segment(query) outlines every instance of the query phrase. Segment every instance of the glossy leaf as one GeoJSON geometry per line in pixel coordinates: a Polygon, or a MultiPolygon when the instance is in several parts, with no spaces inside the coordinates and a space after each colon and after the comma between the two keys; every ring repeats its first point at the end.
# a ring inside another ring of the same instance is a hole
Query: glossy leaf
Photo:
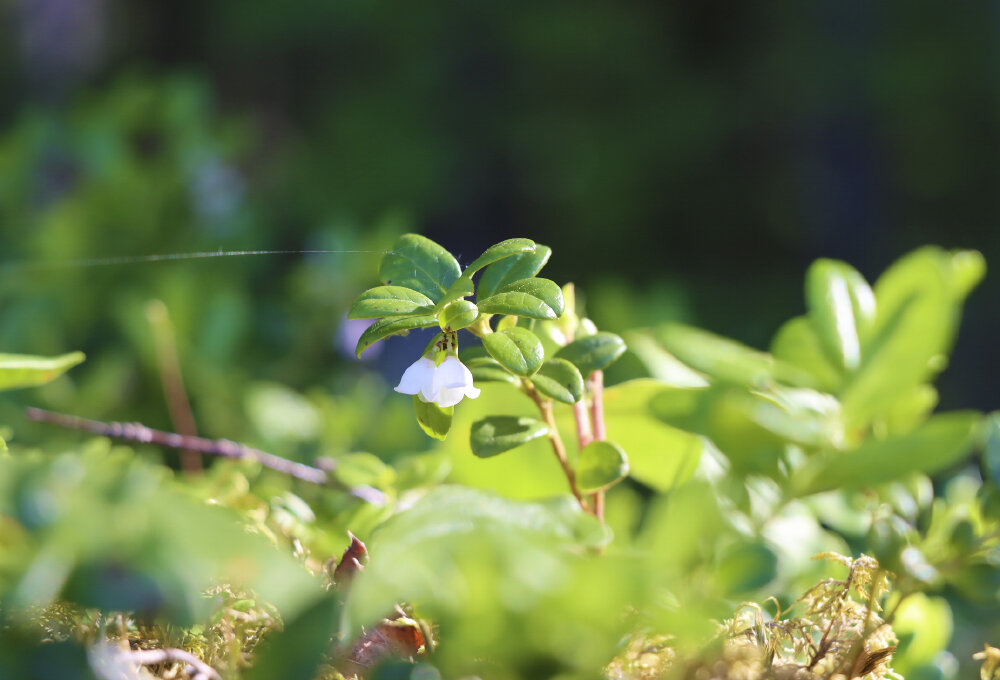
{"type": "Polygon", "coordinates": [[[479,299],[485,299],[491,296],[501,288],[510,283],[535,276],[545,265],[551,254],[551,249],[547,246],[536,244],[534,250],[500,260],[488,266],[484,271],[479,281],[477,295],[479,299]]]}
{"type": "Polygon", "coordinates": [[[549,434],[547,424],[529,417],[507,416],[492,416],[476,422],[472,426],[470,437],[470,442],[473,454],[481,458],[486,458],[494,456],[549,434]]]}
{"type": "Polygon", "coordinates": [[[523,238],[513,238],[501,242],[490,247],[464,270],[463,276],[471,277],[476,272],[485,267],[503,259],[522,254],[533,254],[537,245],[533,241],[523,238]]]}
{"type": "Polygon", "coordinates": [[[824,349],[823,343],[811,320],[805,316],[792,318],[780,328],[772,340],[770,351],[776,360],[781,361],[808,373],[814,382],[814,387],[835,394],[844,383],[844,371],[832,362],[824,349]]]}
{"type": "Polygon", "coordinates": [[[437,325],[437,318],[433,316],[413,316],[411,317],[390,317],[377,321],[362,333],[357,343],[356,354],[359,358],[366,349],[376,342],[388,336],[405,333],[413,329],[437,325]]]}
{"type": "Polygon", "coordinates": [[[48,382],[63,374],[67,370],[81,363],[86,358],[82,352],[73,352],[53,357],[13,354],[0,354],[0,390],[40,385],[48,382]]]}
{"type": "Polygon", "coordinates": [[[424,402],[415,394],[413,400],[414,411],[419,425],[424,432],[429,436],[439,440],[444,440],[451,428],[454,411],[453,406],[443,408],[432,402],[424,402]]]}
{"type": "Polygon", "coordinates": [[[618,359],[626,350],[625,342],[621,337],[613,333],[605,332],[600,332],[575,340],[562,348],[557,352],[556,357],[572,362],[585,377],[595,370],[602,370],[618,359]]]}
{"type": "Polygon", "coordinates": [[[400,286],[379,286],[362,293],[353,303],[348,314],[349,319],[377,318],[391,316],[426,314],[430,312],[434,304],[430,298],[414,290],[400,286]]]}
{"type": "Polygon", "coordinates": [[[876,305],[874,293],[864,277],[853,268],[840,261],[821,259],[811,265],[806,278],[806,297],[810,319],[814,325],[825,348],[838,365],[850,370],[856,370],[861,362],[863,347],[869,339],[875,322],[876,305]]]}
{"type": "MultiPolygon", "coordinates": [[[[500,296],[510,293],[524,293],[540,300],[546,304],[558,318],[563,312],[565,307],[562,290],[555,282],[544,278],[528,278],[506,284],[495,295],[500,296]]],[[[553,318],[547,316],[544,318],[553,318]]]]}
{"type": "Polygon", "coordinates": [[[383,257],[379,272],[380,280],[385,284],[405,287],[418,291],[436,302],[442,298],[452,284],[459,278],[461,271],[459,264],[449,252],[436,243],[422,236],[414,234],[405,234],[396,241],[391,251],[383,257]]]}
{"type": "Polygon", "coordinates": [[[555,319],[560,315],[548,302],[530,293],[517,290],[513,290],[506,292],[499,292],[485,299],[480,296],[477,303],[481,312],[489,314],[504,314],[533,319],[555,319]]]}
{"type": "Polygon", "coordinates": [[[878,313],[873,336],[861,366],[840,394],[849,425],[863,426],[916,386],[929,380],[944,367],[956,332],[962,299],[976,279],[976,271],[969,258],[951,254],[938,248],[923,248],[899,260],[880,277],[875,286],[878,313]]]}
{"type": "Polygon", "coordinates": [[[462,276],[453,282],[437,302],[434,308],[435,311],[439,311],[453,301],[473,295],[475,290],[472,280],[466,276],[462,276]]]}
{"type": "Polygon", "coordinates": [[[538,370],[542,364],[544,357],[544,351],[540,340],[531,332],[523,328],[515,327],[486,335],[483,339],[483,344],[489,354],[503,366],[515,374],[524,377],[530,376],[538,370]]]}
{"type": "Polygon", "coordinates": [[[564,359],[554,358],[544,363],[538,371],[531,378],[532,382],[537,390],[544,395],[562,403],[572,404],[582,398],[584,387],[584,380],[580,372],[575,365],[564,359]]]}
{"type": "Polygon", "coordinates": [[[903,477],[914,472],[933,474],[961,460],[970,450],[980,417],[978,413],[966,412],[955,412],[935,416],[910,433],[886,440],[869,440],[857,448],[847,452],[834,452],[814,457],[792,477],[792,487],[800,496],[840,488],[864,488],[903,477]]]}
{"type": "Polygon", "coordinates": [[[464,299],[459,299],[448,304],[441,312],[439,316],[439,325],[444,330],[453,331],[465,328],[475,322],[479,315],[478,307],[472,302],[464,299]]]}
{"type": "Polygon", "coordinates": [[[576,467],[577,483],[582,492],[592,492],[605,489],[617,483],[630,473],[628,459],[623,449],[615,443],[607,441],[593,441],[582,449],[579,453],[576,467]]]}

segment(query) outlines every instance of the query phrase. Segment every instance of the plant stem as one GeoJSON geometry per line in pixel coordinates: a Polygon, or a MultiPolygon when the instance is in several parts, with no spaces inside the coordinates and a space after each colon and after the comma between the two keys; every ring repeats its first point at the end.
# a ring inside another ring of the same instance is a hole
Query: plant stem
{"type": "Polygon", "coordinates": [[[548,427],[548,436],[555,455],[567,479],[571,492],[583,509],[590,512],[590,508],[578,488],[574,471],[568,460],[566,449],[555,421],[552,405],[552,401],[541,396],[530,382],[524,381],[523,388],[526,394],[534,401],[540,412],[544,421],[548,427]]]}
{"type": "MultiPolygon", "coordinates": [[[[593,440],[600,441],[606,440],[606,429],[603,405],[603,373],[600,369],[591,373],[587,381],[591,400],[590,405],[590,419],[593,435],[593,440]]],[[[601,489],[592,495],[595,511],[595,515],[604,523],[605,490],[601,489]]]]}
{"type": "Polygon", "coordinates": [[[581,450],[593,440],[591,429],[590,417],[585,399],[582,398],[573,404],[573,412],[575,421],[578,444],[581,450]]]}

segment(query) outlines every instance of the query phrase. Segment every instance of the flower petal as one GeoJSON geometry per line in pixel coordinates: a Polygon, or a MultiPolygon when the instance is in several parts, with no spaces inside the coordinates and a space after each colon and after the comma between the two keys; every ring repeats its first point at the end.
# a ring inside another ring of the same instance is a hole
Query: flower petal
{"type": "Polygon", "coordinates": [[[400,382],[394,389],[399,393],[414,395],[419,393],[426,394],[431,389],[437,368],[432,359],[422,357],[408,367],[401,378],[400,382]]]}

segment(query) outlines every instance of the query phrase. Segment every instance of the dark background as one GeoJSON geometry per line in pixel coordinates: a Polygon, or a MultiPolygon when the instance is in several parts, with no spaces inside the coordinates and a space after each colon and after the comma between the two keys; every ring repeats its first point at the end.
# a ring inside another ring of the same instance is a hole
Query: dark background
{"type": "MultiPolygon", "coordinates": [[[[332,340],[351,297],[374,280],[375,255],[253,258],[99,267],[24,268],[24,263],[232,248],[384,249],[401,230],[419,230],[469,260],[502,237],[525,236],[555,248],[547,276],[579,282],[597,322],[613,330],[669,319],[686,320],[763,348],[782,321],[803,311],[801,283],[807,265],[818,256],[846,259],[872,280],[893,260],[923,243],[980,249],[992,266],[1000,262],[998,229],[1000,4],[907,2],[543,2],[378,2],[230,0],[17,0],[7,4],[0,34],[0,223],[4,261],[0,339],[6,352],[91,350],[80,384],[125,379],[126,389],[95,388],[86,408],[94,415],[148,414],[139,395],[156,390],[155,379],[121,357],[143,334],[136,319],[141,301],[152,295],[167,300],[183,345],[203,359],[192,396],[200,412],[223,412],[233,373],[300,386],[357,373],[332,340]]],[[[944,407],[996,407],[993,329],[1000,289],[991,275],[971,297],[952,366],[940,381],[944,407]]],[[[234,418],[214,422],[239,430],[234,418]]]]}

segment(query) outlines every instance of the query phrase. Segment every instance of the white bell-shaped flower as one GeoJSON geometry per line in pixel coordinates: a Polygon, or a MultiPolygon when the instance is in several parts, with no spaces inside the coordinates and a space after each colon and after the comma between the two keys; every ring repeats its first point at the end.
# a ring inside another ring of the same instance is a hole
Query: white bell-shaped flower
{"type": "Polygon", "coordinates": [[[398,392],[411,395],[418,395],[423,402],[433,402],[437,400],[438,391],[434,384],[438,368],[433,359],[422,357],[408,367],[402,376],[400,382],[394,389],[398,392]]]}
{"type": "Polygon", "coordinates": [[[480,395],[481,390],[473,386],[473,377],[470,370],[455,355],[448,355],[438,367],[433,377],[433,385],[436,398],[432,399],[442,408],[456,405],[465,397],[474,399],[480,395]]]}

